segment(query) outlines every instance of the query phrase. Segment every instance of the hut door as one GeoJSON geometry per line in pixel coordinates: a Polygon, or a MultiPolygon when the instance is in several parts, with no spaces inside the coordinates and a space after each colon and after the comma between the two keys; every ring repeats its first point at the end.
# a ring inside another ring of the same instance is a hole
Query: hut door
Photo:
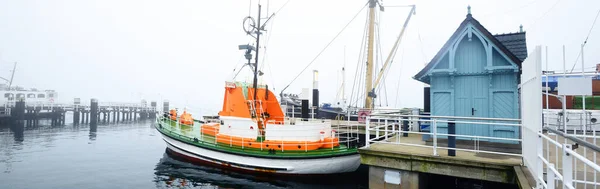
{"type": "MultiPolygon", "coordinates": [[[[472,117],[489,117],[489,105],[488,107],[489,101],[489,78],[486,74],[486,76],[471,76],[472,84],[473,85],[472,90],[473,99],[472,112],[472,117]]],[[[476,135],[481,136],[489,136],[489,125],[482,124],[480,125],[473,125],[473,131],[476,135]]]]}
{"type": "MultiPolygon", "coordinates": [[[[488,103],[489,81],[488,76],[459,76],[454,78],[456,95],[455,100],[455,115],[461,117],[488,117],[488,103]]],[[[456,130],[457,134],[489,136],[489,130],[487,125],[461,124],[456,124],[456,130]]],[[[466,140],[472,140],[470,139],[465,139],[466,140]]]]}

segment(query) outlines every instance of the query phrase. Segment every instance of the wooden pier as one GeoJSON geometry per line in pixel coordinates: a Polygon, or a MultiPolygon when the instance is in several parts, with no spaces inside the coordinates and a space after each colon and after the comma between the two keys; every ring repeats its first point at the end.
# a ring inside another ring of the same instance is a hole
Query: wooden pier
{"type": "MultiPolygon", "coordinates": [[[[91,99],[89,104],[83,104],[76,98],[73,104],[28,104],[21,100],[13,103],[9,103],[0,108],[0,125],[35,126],[39,125],[40,120],[50,120],[50,126],[58,126],[66,124],[66,115],[68,112],[72,113],[72,121],[73,125],[84,124],[89,124],[94,127],[99,123],[103,124],[142,120],[151,119],[155,118],[157,111],[157,103],[152,101],[149,106],[146,102],[138,103],[102,103],[95,99],[91,99]]],[[[169,103],[164,101],[163,108],[168,110],[169,103]]]]}

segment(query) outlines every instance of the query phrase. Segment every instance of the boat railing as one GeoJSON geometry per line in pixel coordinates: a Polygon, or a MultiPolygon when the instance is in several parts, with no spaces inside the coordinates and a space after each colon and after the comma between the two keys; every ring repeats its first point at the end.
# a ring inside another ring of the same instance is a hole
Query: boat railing
{"type": "Polygon", "coordinates": [[[365,125],[366,147],[375,144],[385,144],[409,146],[431,149],[431,155],[438,156],[438,150],[445,150],[453,152],[459,151],[514,156],[521,156],[520,142],[522,141],[519,134],[521,125],[520,119],[464,117],[416,115],[386,114],[373,114],[366,117],[365,125]],[[410,128],[408,122],[413,120],[418,117],[419,121],[419,128],[410,128]],[[492,135],[496,131],[510,136],[503,137],[492,135]],[[447,147],[440,146],[440,143],[446,143],[447,147]]]}
{"type": "Polygon", "coordinates": [[[570,109],[565,111],[565,113],[560,109],[543,109],[543,122],[545,126],[550,126],[555,128],[559,130],[565,130],[565,125],[567,131],[575,131],[575,134],[583,132],[589,132],[600,129],[600,110],[580,110],[570,109]],[[563,124],[563,118],[566,120],[566,124],[563,124]]]}
{"type": "MultiPolygon", "coordinates": [[[[289,133],[289,136],[293,136],[296,140],[292,141],[280,140],[257,140],[254,138],[238,137],[230,135],[217,134],[216,136],[207,135],[207,133],[218,133],[218,127],[210,128],[212,127],[201,128],[198,136],[182,134],[181,132],[171,129],[165,128],[161,125],[161,129],[191,142],[200,143],[216,146],[227,147],[244,150],[249,147],[245,144],[252,143],[256,143],[260,144],[260,150],[270,150],[267,148],[263,147],[263,143],[269,142],[273,144],[281,145],[278,150],[282,152],[288,151],[297,152],[301,151],[308,152],[313,151],[308,149],[308,146],[313,145],[327,146],[329,148],[320,148],[320,150],[324,150],[328,149],[332,151],[344,151],[358,148],[359,136],[353,132],[359,130],[358,125],[352,125],[331,127],[331,130],[326,130],[322,128],[315,128],[309,129],[305,128],[287,129],[281,132],[289,133]],[[337,140],[325,141],[327,140],[315,140],[315,134],[305,135],[298,133],[306,133],[311,130],[322,135],[326,134],[323,132],[331,132],[331,136],[337,138],[337,140]],[[286,146],[301,146],[292,150],[286,150],[286,146]],[[225,142],[218,140],[224,137],[230,139],[225,142]],[[236,145],[241,142],[242,145],[236,145]]],[[[171,120],[170,118],[161,116],[162,122],[170,122],[171,126],[181,127],[179,120],[171,120]]],[[[248,131],[245,129],[227,128],[233,131],[248,131]]]]}

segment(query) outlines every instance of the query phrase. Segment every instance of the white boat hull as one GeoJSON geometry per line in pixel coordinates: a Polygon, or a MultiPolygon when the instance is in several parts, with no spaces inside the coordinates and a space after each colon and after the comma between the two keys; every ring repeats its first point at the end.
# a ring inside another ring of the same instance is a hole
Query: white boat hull
{"type": "Polygon", "coordinates": [[[168,149],[180,155],[200,161],[246,171],[274,173],[281,174],[329,174],[349,172],[355,171],[360,166],[360,158],[359,154],[330,157],[299,159],[260,158],[216,151],[202,148],[184,143],[171,138],[161,133],[163,138],[167,144],[168,149]]]}

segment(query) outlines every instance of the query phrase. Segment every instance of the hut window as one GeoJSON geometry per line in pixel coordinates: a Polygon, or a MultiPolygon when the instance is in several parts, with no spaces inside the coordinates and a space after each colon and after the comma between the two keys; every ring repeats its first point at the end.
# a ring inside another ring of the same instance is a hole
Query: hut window
{"type": "Polygon", "coordinates": [[[39,94],[38,93],[37,98],[45,98],[45,94],[39,94]]]}

